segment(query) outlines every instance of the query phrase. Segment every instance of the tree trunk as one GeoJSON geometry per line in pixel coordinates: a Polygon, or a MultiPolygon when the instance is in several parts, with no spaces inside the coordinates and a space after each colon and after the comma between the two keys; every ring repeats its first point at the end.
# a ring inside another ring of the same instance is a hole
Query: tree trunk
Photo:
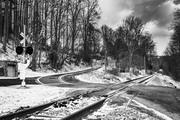
{"type": "MultiPolygon", "coordinates": [[[[46,1],[47,0],[44,0],[45,4],[45,9],[44,13],[45,11],[44,16],[45,16],[44,19],[48,18],[47,17],[48,7],[46,1]]],[[[45,37],[47,40],[47,20],[45,23],[45,37]]],[[[48,51],[46,47],[46,57],[48,55],[47,51],[48,51]]]]}
{"type": "Polygon", "coordinates": [[[105,71],[107,71],[108,62],[107,55],[107,45],[105,41],[104,40],[105,53],[105,71]]]}
{"type": "Polygon", "coordinates": [[[75,32],[73,28],[73,32],[71,37],[72,37],[71,52],[71,54],[74,55],[74,49],[75,37],[75,33],[74,35],[75,32]]]}
{"type": "Polygon", "coordinates": [[[87,34],[86,23],[84,23],[84,60],[86,60],[87,56],[87,34]]]}
{"type": "Polygon", "coordinates": [[[67,4],[66,13],[66,45],[68,49],[69,47],[68,48],[69,43],[69,37],[68,39],[69,35],[69,17],[68,19],[69,11],[69,0],[67,0],[67,4]]]}
{"type": "Polygon", "coordinates": [[[39,44],[35,44],[34,47],[34,52],[32,58],[32,70],[35,71],[36,71],[37,61],[36,56],[37,58],[38,45],[39,44]]]}
{"type": "Polygon", "coordinates": [[[18,37],[19,39],[18,30],[18,22],[17,24],[18,20],[18,15],[17,4],[17,0],[14,0],[14,27],[13,31],[14,29],[15,43],[15,48],[18,44],[18,37]]]}
{"type": "Polygon", "coordinates": [[[40,48],[39,53],[39,58],[38,67],[42,68],[41,67],[41,57],[42,51],[40,46],[39,50],[40,48]]]}
{"type": "Polygon", "coordinates": [[[28,13],[29,15],[28,10],[28,4],[29,4],[28,0],[24,2],[26,3],[25,4],[24,17],[24,25],[26,25],[26,29],[25,27],[26,31],[26,32],[25,35],[27,39],[28,31],[28,13]]]}
{"type": "MultiPolygon", "coordinates": [[[[55,22],[54,20],[55,24],[54,22],[55,26],[55,29],[54,27],[55,33],[55,42],[56,40],[55,44],[56,42],[56,47],[57,57],[59,53],[58,49],[59,47],[58,33],[58,16],[57,18],[58,14],[58,12],[55,18],[55,22]]],[[[59,58],[58,56],[57,59],[55,62],[55,68],[57,72],[58,67],[57,62],[58,64],[59,58]]]]}
{"type": "MultiPolygon", "coordinates": [[[[44,41],[42,41],[47,39],[42,39],[39,41],[40,42],[40,47],[39,47],[39,59],[38,60],[40,61],[38,63],[38,67],[41,68],[41,55],[42,55],[42,45],[45,45],[43,44],[44,41]]],[[[43,17],[44,12],[43,13],[44,1],[41,3],[41,8],[40,8],[41,9],[41,16],[40,17],[41,17],[41,20],[45,19],[43,17]]],[[[45,32],[44,33],[43,36],[45,36],[45,32]]],[[[40,28],[40,25],[38,29],[40,28]]],[[[46,26],[45,26],[45,29],[46,29],[46,26]]],[[[45,30],[46,31],[46,30],[45,30]]]]}
{"type": "Polygon", "coordinates": [[[3,18],[2,15],[3,17],[2,12],[2,0],[0,0],[0,28],[1,26],[0,33],[0,42],[2,42],[3,28],[2,30],[3,26],[2,21],[3,23],[2,18],[3,18]]]}
{"type": "Polygon", "coordinates": [[[4,52],[6,52],[6,46],[8,39],[8,26],[9,22],[8,24],[9,18],[8,20],[9,16],[9,1],[7,0],[5,0],[5,9],[4,22],[4,34],[3,47],[4,52]]]}
{"type": "Polygon", "coordinates": [[[20,0],[20,5],[19,9],[20,15],[19,14],[20,20],[20,27],[19,25],[20,29],[20,32],[24,31],[23,30],[23,1],[25,0],[20,0]]]}
{"type": "MultiPolygon", "coordinates": [[[[10,5],[9,18],[9,22],[8,29],[9,35],[10,35],[14,34],[12,30],[12,15],[13,17],[12,13],[12,9],[13,7],[12,3],[13,1],[12,0],[10,1],[10,5]]],[[[14,49],[14,48],[13,47],[13,49],[14,49]]]]}
{"type": "Polygon", "coordinates": [[[130,71],[130,70],[132,67],[133,53],[130,52],[129,57],[129,73],[130,71]]]}
{"type": "Polygon", "coordinates": [[[145,54],[143,58],[144,58],[144,66],[145,74],[147,70],[146,69],[146,59],[145,54]]]}
{"type": "Polygon", "coordinates": [[[35,0],[34,6],[35,4],[34,13],[34,19],[33,17],[34,21],[33,19],[34,22],[33,27],[34,25],[33,29],[34,27],[33,31],[34,29],[33,33],[34,37],[33,38],[35,43],[34,44],[34,52],[32,58],[32,70],[35,71],[36,69],[37,63],[36,56],[37,58],[38,48],[38,16],[39,18],[38,13],[38,0],[35,0]]]}
{"type": "Polygon", "coordinates": [[[51,40],[50,38],[51,44],[51,51],[53,48],[52,49],[53,45],[52,46],[53,41],[52,38],[53,40],[53,14],[54,16],[53,11],[52,9],[51,16],[51,26],[50,30],[51,28],[50,35],[51,40]]]}

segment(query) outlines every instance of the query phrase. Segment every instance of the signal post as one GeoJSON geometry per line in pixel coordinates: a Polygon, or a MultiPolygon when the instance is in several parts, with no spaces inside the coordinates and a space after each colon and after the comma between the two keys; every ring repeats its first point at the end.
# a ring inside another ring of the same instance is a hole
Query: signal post
{"type": "Polygon", "coordinates": [[[16,53],[19,55],[23,55],[23,61],[19,63],[18,64],[18,68],[20,72],[20,76],[19,74],[20,78],[21,81],[22,79],[21,85],[22,87],[26,87],[25,78],[25,76],[26,72],[25,72],[27,68],[30,64],[30,60],[29,56],[33,53],[33,48],[30,46],[26,46],[26,38],[24,35],[24,39],[20,42],[23,42],[23,46],[17,46],[16,49],[16,53]],[[26,61],[26,54],[28,56],[26,61]]]}

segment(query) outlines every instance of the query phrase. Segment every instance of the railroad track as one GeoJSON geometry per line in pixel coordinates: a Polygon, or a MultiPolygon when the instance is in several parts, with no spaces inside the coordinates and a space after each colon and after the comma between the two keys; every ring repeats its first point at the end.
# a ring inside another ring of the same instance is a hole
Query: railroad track
{"type": "MultiPolygon", "coordinates": [[[[128,85],[124,86],[120,88],[109,94],[105,95],[103,95],[104,97],[103,99],[96,102],[86,107],[79,110],[80,111],[74,112],[74,113],[63,118],[62,120],[79,120],[83,118],[85,116],[86,116],[102,106],[105,101],[110,98],[116,95],[117,93],[118,95],[120,91],[123,91],[127,89],[128,87],[129,89],[131,85],[128,85]]],[[[142,83],[149,79],[153,77],[153,75],[145,77],[143,77],[131,80],[134,81],[132,82],[137,81],[137,83],[142,83]]],[[[138,95],[136,93],[136,95],[134,97],[138,95]]]]}
{"type": "MultiPolygon", "coordinates": [[[[19,119],[24,118],[22,119],[27,118],[33,114],[37,112],[41,111],[49,107],[58,103],[59,104],[67,103],[69,101],[78,99],[79,96],[81,96],[79,93],[79,95],[68,97],[63,99],[57,100],[41,105],[30,108],[25,109],[12,113],[6,115],[0,116],[0,120],[8,120],[16,118],[19,119]]],[[[79,110],[74,113],[67,116],[61,119],[64,120],[78,120],[82,118],[90,113],[91,113],[102,106],[105,101],[110,97],[111,97],[116,94],[118,94],[119,91],[122,91],[127,88],[131,86],[128,86],[128,83],[132,83],[130,82],[125,83],[127,84],[126,86],[122,87],[119,89],[109,94],[103,96],[103,98],[92,104],[84,108],[79,110]]],[[[147,77],[143,77],[136,79],[131,80],[134,82],[134,81],[138,81],[139,82],[144,81],[152,77],[153,76],[149,76],[147,77]]],[[[56,74],[55,76],[57,76],[56,74]]]]}

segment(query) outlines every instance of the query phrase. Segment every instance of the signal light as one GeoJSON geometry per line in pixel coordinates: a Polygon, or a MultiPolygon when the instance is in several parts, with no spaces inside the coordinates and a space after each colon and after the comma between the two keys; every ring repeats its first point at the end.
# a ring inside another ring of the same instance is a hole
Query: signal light
{"type": "Polygon", "coordinates": [[[19,55],[23,53],[23,47],[21,46],[17,46],[16,49],[16,53],[19,55]]]}
{"type": "Polygon", "coordinates": [[[25,53],[31,55],[33,53],[33,49],[30,45],[29,47],[27,47],[25,52],[27,52],[25,53]]]}
{"type": "MultiPolygon", "coordinates": [[[[17,46],[16,49],[16,53],[19,55],[23,53],[24,51],[23,47],[21,46],[17,46]]],[[[31,55],[33,52],[33,48],[30,46],[28,46],[25,51],[25,54],[27,54],[31,55]]]]}

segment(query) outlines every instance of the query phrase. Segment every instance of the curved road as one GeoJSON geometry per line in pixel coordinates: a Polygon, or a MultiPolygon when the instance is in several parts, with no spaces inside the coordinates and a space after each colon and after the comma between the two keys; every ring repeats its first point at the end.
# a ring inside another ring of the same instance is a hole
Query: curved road
{"type": "Polygon", "coordinates": [[[67,73],[52,75],[39,78],[38,81],[39,83],[49,85],[60,87],[69,87],[73,88],[71,87],[76,88],[89,88],[104,87],[111,85],[114,85],[112,84],[108,84],[92,83],[84,82],[79,80],[74,77],[77,75],[79,75],[85,73],[91,72],[91,71],[99,69],[100,67],[96,68],[93,68],[89,69],[76,72],[67,73]]]}

